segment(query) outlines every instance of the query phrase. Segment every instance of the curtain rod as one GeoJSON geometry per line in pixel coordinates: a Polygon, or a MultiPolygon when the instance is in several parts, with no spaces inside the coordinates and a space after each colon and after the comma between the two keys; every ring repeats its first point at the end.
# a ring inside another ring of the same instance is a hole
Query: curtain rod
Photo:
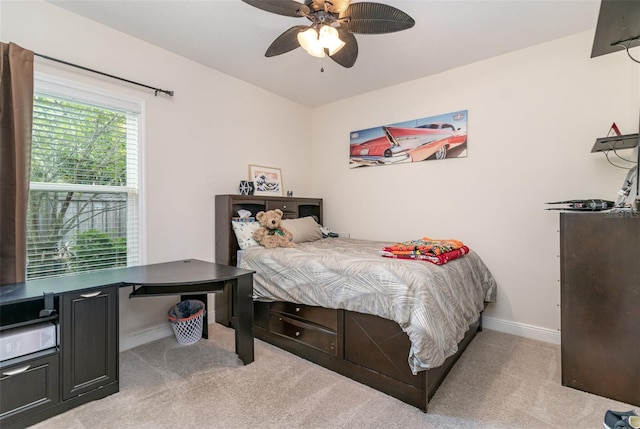
{"type": "Polygon", "coordinates": [[[34,55],[46,59],[57,62],[91,72],[115,79],[130,83],[136,85],[151,89],[155,91],[155,97],[160,92],[164,93],[170,96],[174,96],[174,91],[170,90],[166,90],[153,87],[143,84],[119,77],[112,75],[99,71],[75,64],[51,57],[34,52],[34,55]]]}

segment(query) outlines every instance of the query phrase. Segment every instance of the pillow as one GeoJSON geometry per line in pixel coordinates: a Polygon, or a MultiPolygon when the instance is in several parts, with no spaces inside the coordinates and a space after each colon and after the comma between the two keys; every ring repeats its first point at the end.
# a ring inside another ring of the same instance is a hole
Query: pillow
{"type": "Polygon", "coordinates": [[[249,247],[253,246],[257,246],[260,244],[255,240],[253,238],[253,233],[260,227],[260,223],[256,221],[253,222],[237,221],[232,220],[232,225],[239,247],[243,250],[249,247]]]}
{"type": "Polygon", "coordinates": [[[310,216],[294,219],[282,219],[281,225],[292,233],[293,237],[292,242],[297,243],[311,242],[322,238],[321,226],[310,216]]]}

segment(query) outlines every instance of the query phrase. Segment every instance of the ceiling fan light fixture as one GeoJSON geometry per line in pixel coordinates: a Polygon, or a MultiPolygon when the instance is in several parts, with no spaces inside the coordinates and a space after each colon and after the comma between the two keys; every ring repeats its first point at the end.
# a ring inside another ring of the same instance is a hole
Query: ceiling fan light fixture
{"type": "Polygon", "coordinates": [[[339,38],[339,34],[337,29],[328,25],[324,25],[320,27],[319,34],[319,40],[321,45],[329,51],[329,55],[332,55],[336,53],[345,46],[345,42],[339,38]]]}
{"type": "Polygon", "coordinates": [[[299,32],[297,36],[298,41],[301,47],[308,53],[313,56],[318,57],[323,57],[325,56],[323,47],[319,39],[319,35],[315,28],[309,27],[308,29],[299,32]]]}
{"type": "Polygon", "coordinates": [[[266,58],[292,51],[301,46],[311,55],[318,57],[328,56],[336,63],[346,68],[350,68],[354,65],[358,55],[358,45],[354,34],[385,34],[411,29],[415,24],[415,20],[404,12],[390,5],[367,1],[334,0],[241,0],[252,6],[273,13],[285,16],[309,19],[311,26],[298,25],[288,29],[274,40],[265,53],[266,58]]]}
{"type": "Polygon", "coordinates": [[[305,51],[310,54],[310,55],[321,58],[325,57],[325,53],[324,50],[321,45],[317,44],[311,48],[305,51]]]}

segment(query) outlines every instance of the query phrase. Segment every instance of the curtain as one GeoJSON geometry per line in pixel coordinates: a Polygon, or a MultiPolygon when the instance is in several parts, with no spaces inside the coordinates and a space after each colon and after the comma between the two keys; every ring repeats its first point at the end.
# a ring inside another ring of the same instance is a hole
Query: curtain
{"type": "Polygon", "coordinates": [[[4,285],[24,282],[26,274],[26,240],[27,210],[29,187],[33,108],[33,65],[34,53],[13,43],[7,44],[0,42],[2,57],[0,65],[0,235],[0,285],[4,285]]]}

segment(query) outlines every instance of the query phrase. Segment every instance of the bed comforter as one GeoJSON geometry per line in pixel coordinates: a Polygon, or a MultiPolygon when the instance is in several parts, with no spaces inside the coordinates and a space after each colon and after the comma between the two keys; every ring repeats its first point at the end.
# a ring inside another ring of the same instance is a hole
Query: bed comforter
{"type": "Polygon", "coordinates": [[[380,256],[379,250],[391,243],[345,238],[327,238],[308,243],[302,243],[293,248],[268,249],[258,246],[247,248],[242,254],[240,267],[254,271],[254,300],[283,301],[371,314],[397,322],[410,339],[411,345],[408,362],[413,373],[440,366],[447,357],[454,354],[469,325],[477,321],[486,302],[494,302],[496,294],[495,280],[488,268],[473,250],[466,255],[442,265],[416,260],[389,259],[380,256]]]}

